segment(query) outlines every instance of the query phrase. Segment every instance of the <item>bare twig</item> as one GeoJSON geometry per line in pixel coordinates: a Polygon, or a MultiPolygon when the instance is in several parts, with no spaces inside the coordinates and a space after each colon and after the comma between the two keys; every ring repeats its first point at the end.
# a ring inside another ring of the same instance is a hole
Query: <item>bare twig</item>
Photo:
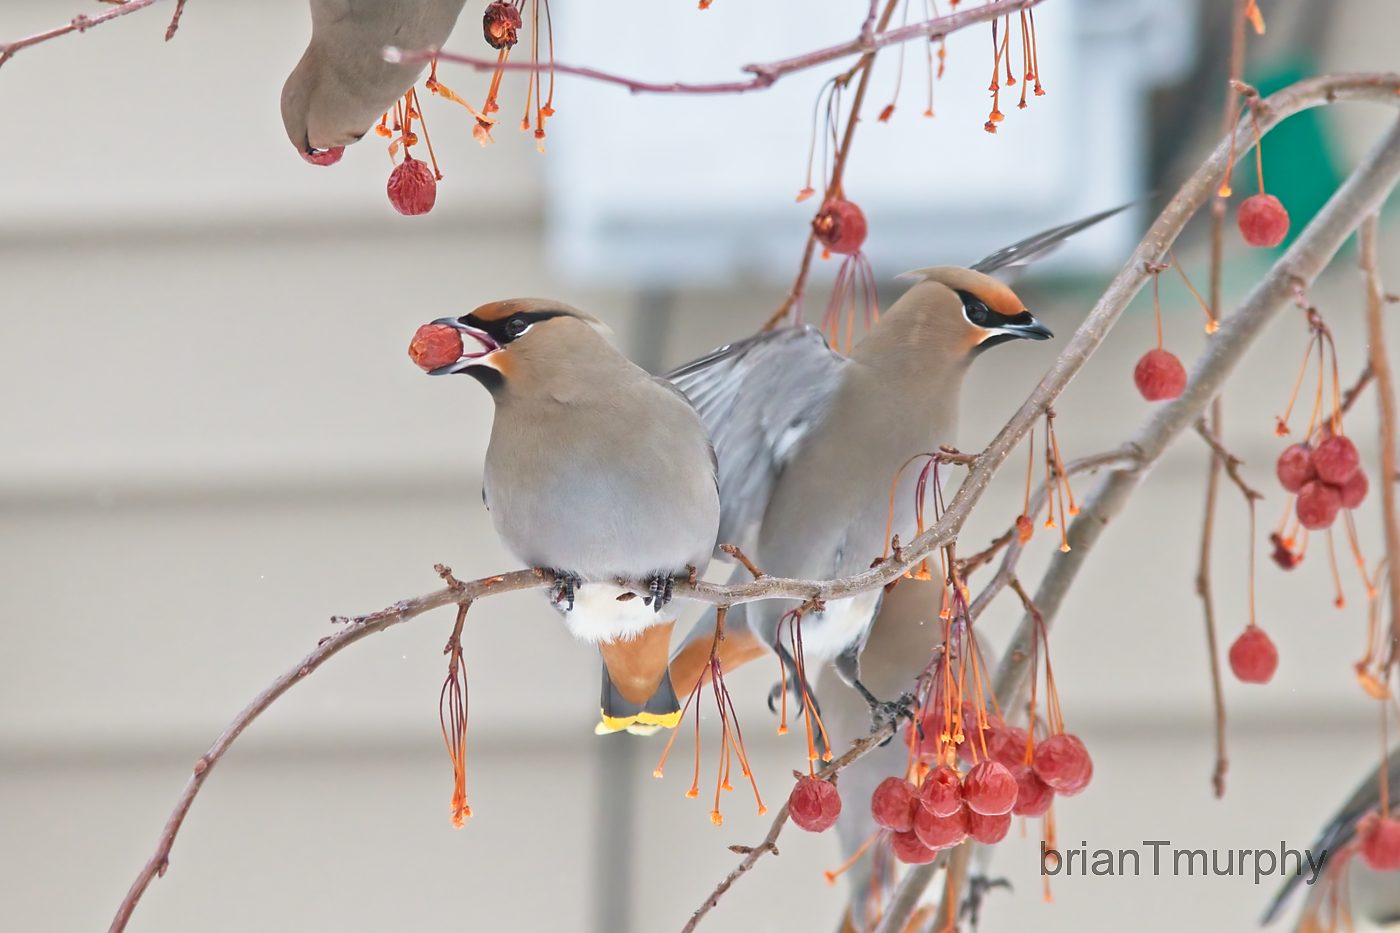
{"type": "Polygon", "coordinates": [[[1359,238],[1362,268],[1366,287],[1366,315],[1370,365],[1376,384],[1380,424],[1379,428],[1382,510],[1389,583],[1391,619],[1391,646],[1387,661],[1387,666],[1396,664],[1400,653],[1400,520],[1398,516],[1396,482],[1397,470],[1397,427],[1396,390],[1385,338],[1383,317],[1384,295],[1378,265],[1378,217],[1373,212],[1361,225],[1359,238]]]}
{"type": "Polygon", "coordinates": [[[1245,481],[1239,470],[1243,462],[1226,448],[1221,440],[1208,424],[1204,416],[1196,421],[1196,431],[1212,450],[1215,457],[1219,459],[1227,474],[1247,500],[1260,500],[1265,497],[1245,481]]]}
{"type": "Polygon", "coordinates": [[[1353,384],[1342,395],[1341,410],[1344,415],[1348,413],[1357,400],[1374,379],[1374,371],[1369,360],[1353,384]]]}
{"type": "Polygon", "coordinates": [[[765,576],[764,572],[754,564],[750,558],[735,544],[721,544],[720,549],[738,562],[757,580],[765,576]]]}
{"type": "Polygon", "coordinates": [[[947,36],[961,29],[1033,7],[1044,0],[994,0],[985,5],[886,31],[887,15],[874,34],[867,37],[865,28],[851,40],[782,60],[747,65],[741,70],[753,76],[747,79],[701,83],[644,81],[589,67],[552,62],[499,61],[494,57],[479,57],[432,49],[405,50],[392,47],[385,49],[385,59],[394,62],[421,62],[433,59],[463,65],[477,71],[492,72],[497,70],[546,72],[550,71],[620,86],[634,93],[680,94],[699,95],[736,94],[767,89],[784,77],[857,54],[870,55],[885,47],[919,39],[934,39],[947,36]]]}
{"type": "MultiPolygon", "coordinates": [[[[80,14],[64,25],[0,45],[0,67],[22,50],[74,32],[81,33],[117,18],[150,6],[160,0],[126,0],[105,12],[92,16],[80,14]]],[[[175,12],[166,32],[166,41],[174,37],[185,0],[178,0],[175,12]]]]}
{"type": "MultiPolygon", "coordinates": [[[[1226,735],[1227,716],[1225,702],[1212,577],[1211,573],[1215,520],[1219,494],[1220,480],[1224,460],[1219,453],[1213,451],[1208,466],[1205,503],[1195,588],[1203,609],[1209,664],[1212,697],[1216,754],[1212,775],[1212,786],[1216,798],[1223,798],[1226,787],[1225,781],[1228,770],[1228,751],[1226,735]]],[[[1217,429],[1224,423],[1221,399],[1218,395],[1212,402],[1209,417],[1209,424],[1217,429]]]]}

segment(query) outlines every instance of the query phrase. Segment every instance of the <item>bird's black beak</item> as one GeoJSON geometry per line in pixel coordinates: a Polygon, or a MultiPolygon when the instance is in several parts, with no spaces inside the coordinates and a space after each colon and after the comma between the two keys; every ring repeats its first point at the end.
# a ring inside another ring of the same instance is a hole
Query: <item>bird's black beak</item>
{"type": "Polygon", "coordinates": [[[464,323],[459,318],[446,317],[433,320],[432,324],[449,326],[460,332],[463,336],[475,342],[478,348],[473,350],[470,343],[464,340],[464,352],[455,362],[430,370],[429,375],[443,375],[463,372],[474,365],[489,365],[484,362],[486,357],[500,349],[500,344],[485,331],[464,323]]]}
{"type": "Polygon", "coordinates": [[[1024,311],[1014,317],[1006,324],[1000,327],[999,330],[1017,338],[1039,340],[1045,340],[1054,337],[1053,333],[1049,328],[1032,316],[1029,312],[1024,311]]]}

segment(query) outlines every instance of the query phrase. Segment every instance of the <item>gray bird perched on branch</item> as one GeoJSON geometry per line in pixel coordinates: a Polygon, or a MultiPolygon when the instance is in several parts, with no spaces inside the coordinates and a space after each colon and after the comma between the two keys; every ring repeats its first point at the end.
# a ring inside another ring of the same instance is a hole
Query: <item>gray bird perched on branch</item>
{"type": "MultiPolygon", "coordinates": [[[[916,531],[915,494],[919,469],[910,462],[954,442],[962,383],[970,364],[989,348],[1017,339],[1047,340],[1052,333],[1029,313],[1014,291],[988,274],[1041,255],[1068,237],[1120,211],[1120,207],[1034,235],[965,268],[940,265],[905,274],[915,282],[854,347],[849,357],[834,352],[814,327],[783,327],[725,347],[669,374],[696,407],[709,430],[718,456],[722,511],[719,542],[741,544],[760,569],[769,575],[825,580],[863,571],[886,552],[891,532],[908,542],[916,531]]],[[[860,680],[859,656],[882,595],[879,590],[829,603],[804,615],[798,629],[806,665],[832,661],[841,677],[863,695],[876,719],[896,713],[897,705],[882,703],[860,680]]],[[[730,614],[719,660],[727,671],[770,650],[777,653],[803,701],[805,691],[791,647],[779,643],[780,626],[788,607],[769,599],[730,614]]],[[[705,674],[714,622],[711,613],[701,619],[672,663],[672,679],[685,689],[705,674]]]]}
{"type": "Polygon", "coordinates": [[[676,726],[681,710],[667,672],[670,637],[677,614],[670,595],[675,577],[688,577],[707,564],[716,542],[720,510],[714,454],[702,423],[687,399],[673,385],[642,370],[610,345],[596,319],[567,305],[543,299],[516,299],[486,304],[467,315],[435,321],[459,330],[471,348],[456,361],[432,370],[432,375],[467,373],[488,388],[497,407],[485,461],[483,498],[502,541],[522,560],[555,574],[552,600],[575,638],[598,645],[604,665],[600,733],[676,726]],[[648,581],[640,592],[625,585],[628,581],[648,581]]]}
{"type": "MultiPolygon", "coordinates": [[[[1308,849],[1316,856],[1326,855],[1315,881],[1307,889],[1307,896],[1294,929],[1299,933],[1323,933],[1330,930],[1381,931],[1400,931],[1400,871],[1375,871],[1356,855],[1355,846],[1364,819],[1377,811],[1381,800],[1382,769],[1378,766],[1357,788],[1308,849]]],[[[1309,873],[1309,866],[1302,862],[1297,873],[1292,873],[1267,909],[1262,924],[1270,924],[1280,916],[1293,892],[1309,873]]],[[[1384,766],[1391,801],[1400,791],[1400,749],[1391,754],[1384,766]]]]}
{"type": "Polygon", "coordinates": [[[307,49],[284,84],[280,107],[288,137],[303,155],[313,161],[359,140],[388,109],[413,86],[426,67],[424,62],[394,63],[384,61],[383,50],[387,45],[408,49],[439,48],[448,40],[465,0],[311,0],[312,34],[307,49]]]}

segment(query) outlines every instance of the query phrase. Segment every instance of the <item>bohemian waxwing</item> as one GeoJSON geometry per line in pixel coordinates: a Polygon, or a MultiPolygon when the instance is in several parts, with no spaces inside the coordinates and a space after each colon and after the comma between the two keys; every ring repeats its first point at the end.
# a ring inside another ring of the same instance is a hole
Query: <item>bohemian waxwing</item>
{"type": "MultiPolygon", "coordinates": [[[[1368,866],[1356,850],[1357,833],[1363,819],[1378,809],[1381,797],[1381,770],[1379,765],[1360,785],[1308,849],[1319,859],[1324,851],[1326,856],[1315,882],[1306,888],[1307,895],[1294,929],[1299,933],[1325,933],[1334,929],[1366,933],[1377,931],[1400,931],[1400,871],[1377,871],[1368,866]]],[[[1305,861],[1302,865],[1303,878],[1292,872],[1269,907],[1261,923],[1270,924],[1280,916],[1293,891],[1312,874],[1305,861]]],[[[1391,754],[1385,767],[1391,801],[1400,793],[1400,749],[1391,754]]],[[[1397,816],[1392,803],[1391,817],[1397,816]]]]}
{"type": "MultiPolygon", "coordinates": [[[[915,282],[845,357],[833,351],[814,327],[784,327],[726,346],[668,376],[691,399],[710,432],[718,457],[722,512],[719,542],[740,544],[761,570],[770,575],[826,581],[865,570],[886,551],[891,532],[907,542],[915,536],[915,489],[920,468],[910,460],[954,442],[961,385],[969,365],[987,349],[1019,338],[1042,340],[1052,336],[1009,287],[988,274],[1042,254],[1073,234],[1123,210],[1126,205],[1036,235],[994,253],[971,267],[934,266],[905,274],[915,282]]],[[[832,660],[842,678],[863,695],[875,715],[893,715],[895,706],[880,702],[860,681],[859,655],[882,594],[879,590],[827,603],[823,612],[809,612],[801,622],[801,641],[807,670],[832,660]]],[[[730,613],[719,659],[727,671],[770,650],[776,652],[797,686],[800,679],[788,646],[779,642],[779,623],[792,605],[766,599],[730,613]]],[[[714,625],[713,612],[703,615],[672,663],[672,679],[684,690],[705,673],[714,625]]]]}
{"type": "Polygon", "coordinates": [[[638,368],[610,344],[595,318],[559,302],[537,299],[515,299],[485,304],[466,316],[435,321],[461,331],[469,348],[458,361],[430,371],[434,375],[465,373],[478,379],[493,395],[496,411],[484,467],[483,498],[502,541],[520,560],[555,573],[552,599],[575,638],[597,644],[604,663],[600,733],[676,726],[681,710],[667,672],[670,637],[677,613],[670,599],[672,580],[704,569],[715,546],[720,513],[715,456],[698,415],[675,386],[638,368]],[[650,587],[640,592],[618,585],[620,581],[649,581],[650,587]]]}
{"type": "Polygon", "coordinates": [[[312,35],[306,51],[284,84],[280,102],[287,136],[304,156],[317,156],[358,141],[387,110],[413,86],[426,67],[424,62],[394,63],[384,62],[383,51],[387,45],[406,49],[439,48],[448,39],[465,0],[311,0],[312,35]]]}

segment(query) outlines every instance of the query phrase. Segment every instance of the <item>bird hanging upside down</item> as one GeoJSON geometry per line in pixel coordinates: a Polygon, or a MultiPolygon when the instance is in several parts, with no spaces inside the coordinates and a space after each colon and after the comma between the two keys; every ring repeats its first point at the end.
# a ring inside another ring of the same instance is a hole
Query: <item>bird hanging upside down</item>
{"type": "Polygon", "coordinates": [[[674,728],[681,711],[668,671],[669,640],[677,615],[671,585],[704,569],[716,544],[720,512],[715,456],[697,413],[677,388],[637,367],[610,344],[596,319],[562,303],[539,299],[513,299],[484,305],[467,315],[432,322],[459,332],[468,342],[460,356],[430,370],[433,376],[464,372],[483,384],[495,400],[496,412],[485,461],[483,497],[500,538],[519,559],[554,575],[551,599],[575,638],[597,645],[604,665],[599,733],[674,728]],[[647,581],[635,589],[627,581],[647,581]]]}

